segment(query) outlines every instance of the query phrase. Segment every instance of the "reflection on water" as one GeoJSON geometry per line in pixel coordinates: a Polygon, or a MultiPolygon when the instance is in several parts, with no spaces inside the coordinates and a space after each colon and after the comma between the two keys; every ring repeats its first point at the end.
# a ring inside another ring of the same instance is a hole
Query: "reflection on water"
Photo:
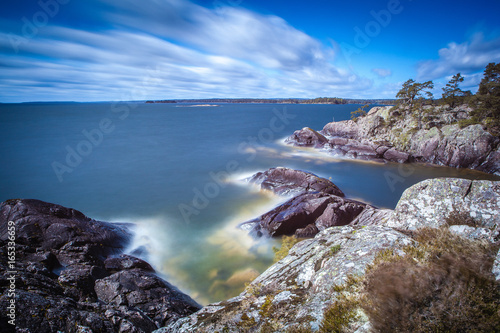
{"type": "MultiPolygon", "coordinates": [[[[205,304],[218,300],[227,299],[239,294],[245,286],[271,265],[273,258],[272,246],[279,246],[279,241],[268,239],[255,240],[244,231],[238,228],[239,224],[263,214],[287,199],[278,197],[267,192],[257,192],[255,187],[247,184],[247,192],[245,196],[245,200],[238,205],[236,213],[218,224],[217,228],[201,237],[187,237],[165,226],[172,225],[167,218],[145,219],[136,220],[136,232],[133,244],[129,248],[128,252],[138,252],[137,249],[146,249],[148,256],[144,258],[149,260],[156,269],[170,282],[186,292],[200,303],[205,304]],[[184,248],[173,248],[175,243],[179,243],[179,237],[183,239],[184,248]]],[[[235,182],[234,186],[241,186],[235,182]]]]}

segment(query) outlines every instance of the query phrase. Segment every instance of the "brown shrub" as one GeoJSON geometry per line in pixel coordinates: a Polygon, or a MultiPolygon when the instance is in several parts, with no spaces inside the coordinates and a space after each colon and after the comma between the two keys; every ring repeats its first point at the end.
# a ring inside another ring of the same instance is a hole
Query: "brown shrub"
{"type": "Polygon", "coordinates": [[[368,316],[375,332],[500,332],[500,287],[491,273],[492,261],[491,248],[484,243],[471,241],[452,234],[445,228],[438,229],[424,228],[414,233],[419,245],[405,248],[406,256],[399,256],[388,253],[382,255],[389,260],[381,260],[368,270],[364,283],[364,301],[360,304],[368,316]]]}

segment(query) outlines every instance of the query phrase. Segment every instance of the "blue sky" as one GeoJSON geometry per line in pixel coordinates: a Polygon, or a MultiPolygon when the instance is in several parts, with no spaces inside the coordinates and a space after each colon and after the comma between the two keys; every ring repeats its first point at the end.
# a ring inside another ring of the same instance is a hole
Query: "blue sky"
{"type": "Polygon", "coordinates": [[[51,101],[104,101],[156,99],[253,97],[258,98],[311,98],[324,96],[354,98],[394,98],[402,83],[411,77],[419,81],[434,80],[436,97],[440,97],[441,89],[450,77],[459,71],[466,79],[461,88],[475,91],[485,66],[490,62],[500,62],[500,1],[444,1],[412,0],[354,1],[313,0],[309,1],[217,0],[41,0],[3,2],[0,14],[0,102],[51,101]]]}

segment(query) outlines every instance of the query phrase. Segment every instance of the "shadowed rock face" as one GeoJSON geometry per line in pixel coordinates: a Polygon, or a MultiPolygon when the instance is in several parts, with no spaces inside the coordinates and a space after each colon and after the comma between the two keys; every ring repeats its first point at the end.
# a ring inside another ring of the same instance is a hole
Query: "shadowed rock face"
{"type": "Polygon", "coordinates": [[[150,265],[142,260],[131,256],[114,257],[129,241],[131,237],[125,226],[92,220],[76,210],[36,200],[9,200],[0,204],[0,284],[2,288],[0,296],[0,320],[5,321],[9,302],[7,286],[8,271],[16,270],[17,328],[30,332],[150,332],[172,320],[191,314],[201,307],[193,300],[154,274],[150,265]],[[16,267],[10,267],[7,261],[7,245],[9,241],[9,228],[12,224],[16,229],[16,267]]]}
{"type": "Polygon", "coordinates": [[[330,181],[324,178],[321,178],[311,173],[282,167],[276,167],[268,170],[264,172],[260,172],[249,178],[249,182],[254,183],[261,186],[262,189],[269,190],[279,195],[286,195],[295,194],[303,192],[320,192],[337,195],[343,197],[344,193],[334,184],[330,181]]]}

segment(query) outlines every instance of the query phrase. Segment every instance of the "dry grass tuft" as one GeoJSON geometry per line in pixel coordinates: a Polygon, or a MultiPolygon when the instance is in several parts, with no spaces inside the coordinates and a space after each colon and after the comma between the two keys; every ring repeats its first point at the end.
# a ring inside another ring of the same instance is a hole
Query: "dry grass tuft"
{"type": "Polygon", "coordinates": [[[390,250],[384,251],[366,274],[364,284],[364,299],[361,306],[369,318],[375,332],[500,332],[500,286],[491,273],[493,255],[491,247],[483,242],[468,240],[453,234],[446,228],[435,229],[424,228],[413,233],[419,244],[402,249],[407,255],[399,255],[390,250]]]}

